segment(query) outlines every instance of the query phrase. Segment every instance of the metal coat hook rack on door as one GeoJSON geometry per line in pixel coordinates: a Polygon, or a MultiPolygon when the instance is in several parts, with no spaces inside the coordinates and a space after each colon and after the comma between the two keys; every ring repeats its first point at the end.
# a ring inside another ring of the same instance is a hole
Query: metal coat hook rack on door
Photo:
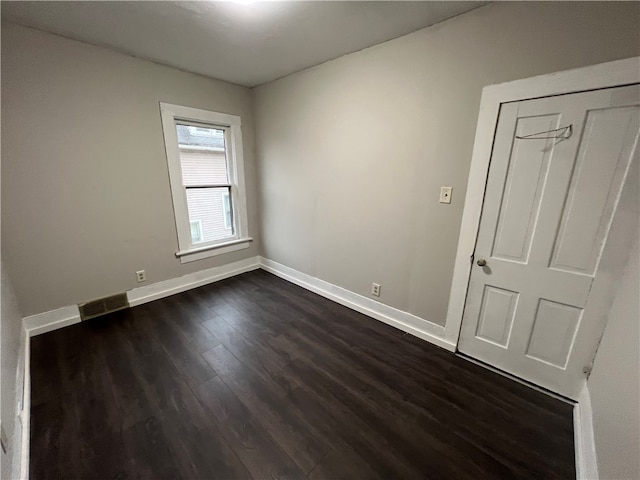
{"type": "Polygon", "coordinates": [[[539,139],[560,139],[565,140],[571,137],[572,133],[572,123],[570,125],[556,129],[545,131],[527,135],[516,135],[515,138],[518,139],[528,140],[539,139]],[[557,133],[557,135],[539,136],[546,134],[551,134],[553,133],[557,133]]]}

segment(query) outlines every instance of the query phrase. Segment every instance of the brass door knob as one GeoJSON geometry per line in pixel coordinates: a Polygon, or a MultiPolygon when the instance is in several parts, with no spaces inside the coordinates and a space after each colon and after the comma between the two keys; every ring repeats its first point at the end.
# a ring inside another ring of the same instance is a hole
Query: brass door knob
{"type": "Polygon", "coordinates": [[[482,267],[486,265],[487,263],[485,259],[480,258],[480,259],[477,260],[477,265],[482,267]]]}

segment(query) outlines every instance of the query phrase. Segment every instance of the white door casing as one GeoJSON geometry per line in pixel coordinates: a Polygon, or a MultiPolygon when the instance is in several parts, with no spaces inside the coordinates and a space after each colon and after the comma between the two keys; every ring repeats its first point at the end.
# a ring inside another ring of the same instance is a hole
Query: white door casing
{"type": "Polygon", "coordinates": [[[637,85],[502,104],[500,111],[474,259],[486,259],[488,265],[472,267],[458,348],[463,352],[568,397],[577,398],[584,376],[583,369],[592,359],[611,298],[615,274],[613,264],[621,255],[608,254],[603,247],[611,232],[616,208],[621,219],[614,225],[616,248],[624,247],[624,240],[632,236],[637,223],[637,174],[628,174],[633,163],[637,169],[640,91],[637,85]],[[564,137],[570,124],[573,132],[568,139],[541,138],[553,133],[522,139],[515,138],[556,129],[564,137]],[[626,196],[620,201],[623,186],[628,178],[626,196]]]}

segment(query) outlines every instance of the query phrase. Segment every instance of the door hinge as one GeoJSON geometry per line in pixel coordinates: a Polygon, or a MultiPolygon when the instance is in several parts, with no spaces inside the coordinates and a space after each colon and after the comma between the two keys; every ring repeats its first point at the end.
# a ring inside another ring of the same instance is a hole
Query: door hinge
{"type": "Polygon", "coordinates": [[[583,367],[583,372],[587,377],[591,374],[593,366],[592,364],[588,364],[583,367]]]}

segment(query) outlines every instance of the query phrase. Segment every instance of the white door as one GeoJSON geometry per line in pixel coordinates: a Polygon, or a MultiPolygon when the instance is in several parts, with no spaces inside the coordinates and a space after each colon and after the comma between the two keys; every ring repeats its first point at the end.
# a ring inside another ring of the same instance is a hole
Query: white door
{"type": "Polygon", "coordinates": [[[591,362],[605,323],[614,288],[614,276],[603,257],[622,258],[626,242],[637,232],[638,200],[638,145],[640,110],[640,87],[629,86],[502,104],[499,116],[458,347],[461,352],[570,398],[577,398],[586,367],[591,362]],[[620,233],[611,234],[614,220],[621,224],[620,233]]]}

